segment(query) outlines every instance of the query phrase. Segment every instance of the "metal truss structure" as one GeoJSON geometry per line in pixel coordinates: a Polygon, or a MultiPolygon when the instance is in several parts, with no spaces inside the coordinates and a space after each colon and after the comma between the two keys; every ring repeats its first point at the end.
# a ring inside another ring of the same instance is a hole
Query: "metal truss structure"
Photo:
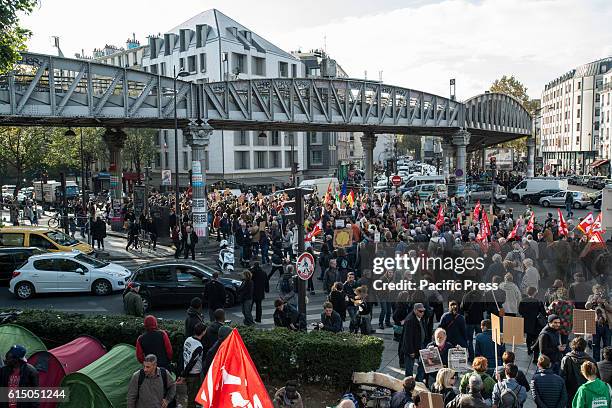
{"type": "MultiPolygon", "coordinates": [[[[345,79],[279,78],[241,80],[199,84],[176,80],[177,115],[183,127],[191,120],[204,120],[216,129],[248,129],[314,131],[342,131],[449,136],[461,128],[497,142],[531,134],[531,117],[516,99],[502,94],[484,94],[462,102],[419,91],[363,80],[345,79]]],[[[174,118],[174,79],[154,74],[87,61],[24,52],[22,60],[14,71],[0,78],[0,124],[15,125],[90,126],[172,128],[174,118]]]]}

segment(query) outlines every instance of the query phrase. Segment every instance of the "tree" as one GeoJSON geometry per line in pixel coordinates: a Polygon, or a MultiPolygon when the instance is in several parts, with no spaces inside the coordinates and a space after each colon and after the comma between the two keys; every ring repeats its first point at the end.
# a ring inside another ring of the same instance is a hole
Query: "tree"
{"type": "Polygon", "coordinates": [[[145,129],[139,128],[137,129],[127,129],[126,132],[127,136],[124,147],[123,152],[124,163],[130,162],[137,173],[137,179],[140,180],[143,165],[147,165],[154,160],[157,151],[155,145],[155,139],[158,135],[158,131],[154,129],[145,129]]]}
{"type": "MultiPolygon", "coordinates": [[[[489,90],[490,92],[506,94],[516,98],[533,117],[540,106],[540,99],[530,99],[527,93],[527,88],[513,76],[508,76],[504,75],[502,78],[495,80],[489,90]]],[[[503,146],[524,152],[526,151],[526,138],[522,138],[516,140],[504,143],[503,146]]]]}
{"type": "Polygon", "coordinates": [[[19,23],[18,12],[29,14],[38,2],[37,0],[4,0],[0,2],[0,28],[2,32],[0,36],[0,74],[6,73],[12,69],[15,62],[17,62],[20,58],[19,52],[25,50],[26,46],[26,40],[31,36],[31,31],[20,26],[19,23]]]}
{"type": "Polygon", "coordinates": [[[16,170],[16,183],[15,196],[21,186],[23,176],[28,173],[41,170],[41,163],[43,158],[46,153],[46,142],[47,138],[46,129],[41,127],[0,127],[0,161],[16,170]]]}
{"type": "Polygon", "coordinates": [[[420,159],[420,155],[422,136],[406,135],[398,135],[397,144],[398,153],[400,152],[406,154],[410,152],[414,152],[416,160],[420,159]]]}

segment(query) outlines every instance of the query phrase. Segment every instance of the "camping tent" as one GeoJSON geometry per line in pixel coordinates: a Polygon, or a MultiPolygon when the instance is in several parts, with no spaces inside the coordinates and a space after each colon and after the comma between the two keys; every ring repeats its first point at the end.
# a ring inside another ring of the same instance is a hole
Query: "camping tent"
{"type": "MultiPolygon", "coordinates": [[[[66,344],[48,351],[41,351],[34,354],[28,359],[29,363],[36,367],[39,373],[39,387],[59,387],[62,380],[66,375],[81,369],[103,356],[106,352],[104,346],[95,338],[88,336],[82,336],[66,344]]],[[[58,403],[41,403],[40,408],[54,408],[58,403]]]]}
{"type": "Polygon", "coordinates": [[[137,360],[134,346],[125,344],[118,344],[102,357],[78,371],[67,375],[62,381],[61,386],[69,388],[69,401],[60,403],[59,407],[68,408],[76,407],[101,408],[125,408],[127,404],[127,393],[129,382],[132,376],[141,366],[137,360]]]}
{"type": "Polygon", "coordinates": [[[27,329],[21,326],[13,324],[5,324],[0,326],[0,357],[3,359],[6,353],[13,345],[18,344],[23,346],[27,349],[26,357],[29,357],[35,353],[41,351],[46,351],[47,349],[44,343],[35,335],[27,329]]]}

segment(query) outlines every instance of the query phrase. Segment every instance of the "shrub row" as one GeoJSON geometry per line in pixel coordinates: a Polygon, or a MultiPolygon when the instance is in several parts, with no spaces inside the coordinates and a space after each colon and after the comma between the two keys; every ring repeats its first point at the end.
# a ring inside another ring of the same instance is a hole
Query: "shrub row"
{"type": "MultiPolygon", "coordinates": [[[[352,372],[377,370],[380,365],[384,346],[382,340],[376,337],[356,335],[345,333],[334,334],[326,332],[296,333],[285,329],[263,330],[240,326],[238,329],[250,354],[263,380],[284,381],[290,379],[297,380],[304,384],[327,384],[332,387],[342,388],[350,384],[352,372]]],[[[114,345],[121,343],[135,344],[138,337],[144,330],[143,319],[122,315],[88,315],[37,310],[24,310],[14,323],[25,327],[40,337],[49,349],[66,343],[81,335],[90,335],[100,340],[109,351],[114,345]]],[[[159,327],[167,331],[172,342],[175,358],[181,353],[184,340],[184,321],[158,319],[159,327]]]]}

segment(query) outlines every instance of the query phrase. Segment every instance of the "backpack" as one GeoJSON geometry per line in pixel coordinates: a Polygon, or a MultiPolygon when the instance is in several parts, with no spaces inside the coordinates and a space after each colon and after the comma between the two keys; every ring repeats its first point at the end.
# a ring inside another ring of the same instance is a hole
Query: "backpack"
{"type": "Polygon", "coordinates": [[[500,396],[500,401],[499,408],[519,408],[520,406],[519,399],[517,393],[513,390],[509,388],[506,383],[503,389],[500,396]]]}
{"type": "MultiPolygon", "coordinates": [[[[160,374],[162,379],[164,390],[164,397],[167,393],[168,389],[168,371],[164,368],[160,367],[160,374]]],[[[138,384],[136,398],[136,406],[138,403],[140,389],[143,383],[145,378],[145,374],[144,369],[140,369],[139,372],[138,384]]],[[[168,408],[176,408],[176,396],[173,400],[168,403],[168,408]]]]}

